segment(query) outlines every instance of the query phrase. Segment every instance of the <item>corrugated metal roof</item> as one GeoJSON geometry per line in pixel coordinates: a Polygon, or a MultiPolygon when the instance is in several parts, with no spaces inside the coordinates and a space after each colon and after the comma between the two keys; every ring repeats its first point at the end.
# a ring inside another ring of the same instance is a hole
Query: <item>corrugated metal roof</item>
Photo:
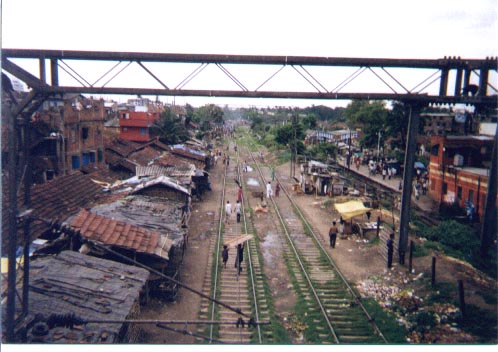
{"type": "MultiPolygon", "coordinates": [[[[129,317],[150,274],[147,270],[113,261],[106,260],[84,255],[74,251],[64,251],[56,256],[37,258],[31,262],[30,271],[29,313],[28,320],[33,319],[36,314],[40,314],[47,318],[52,314],[63,315],[74,314],[78,317],[89,320],[125,320],[129,317]]],[[[51,343],[71,344],[78,343],[120,343],[118,336],[123,324],[90,323],[73,329],[61,326],[51,328],[44,341],[51,343]]]]}
{"type": "Polygon", "coordinates": [[[186,147],[185,145],[179,144],[177,145],[173,145],[172,147],[172,151],[173,153],[181,155],[195,159],[204,161],[207,156],[208,155],[204,152],[199,151],[191,148],[186,147]]]}
{"type": "Polygon", "coordinates": [[[138,192],[149,187],[157,185],[163,185],[170,188],[174,189],[186,195],[190,195],[190,191],[180,185],[174,180],[168,177],[164,176],[159,176],[157,177],[140,184],[136,186],[132,193],[133,194],[138,192]]]}
{"type": "Polygon", "coordinates": [[[164,259],[169,259],[168,253],[173,244],[173,241],[155,231],[149,231],[141,227],[95,214],[82,209],[70,222],[70,226],[81,232],[82,236],[92,241],[108,245],[117,246],[134,250],[138,252],[157,255],[164,259]]]}
{"type": "Polygon", "coordinates": [[[177,177],[190,177],[195,175],[196,168],[194,164],[172,166],[168,167],[156,164],[146,167],[138,166],[136,170],[136,176],[140,177],[153,176],[163,176],[176,178],[177,177]]]}

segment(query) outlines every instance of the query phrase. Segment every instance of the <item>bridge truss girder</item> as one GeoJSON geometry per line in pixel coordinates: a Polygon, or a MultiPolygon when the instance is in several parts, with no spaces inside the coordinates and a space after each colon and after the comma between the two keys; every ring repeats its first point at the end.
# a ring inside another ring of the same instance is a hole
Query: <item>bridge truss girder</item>
{"type": "Polygon", "coordinates": [[[68,93],[126,95],[183,96],[310,99],[325,100],[347,100],[356,99],[379,100],[395,100],[423,104],[469,104],[477,107],[495,106],[498,90],[490,81],[490,73],[494,79],[497,72],[498,62],[497,58],[476,59],[465,59],[454,57],[446,57],[442,59],[400,59],[275,56],[147,53],[14,49],[2,49],[2,68],[26,83],[30,87],[41,94],[52,95],[68,93]],[[200,74],[208,65],[215,66],[236,85],[238,89],[185,89],[184,87],[200,74]],[[247,68],[270,66],[273,70],[256,88],[248,89],[249,84],[236,77],[225,65],[235,65],[243,71],[247,68]],[[131,64],[140,67],[143,74],[147,75],[152,85],[140,88],[132,86],[110,86],[116,77],[123,74],[131,64]],[[194,64],[193,69],[181,82],[174,87],[157,73],[158,65],[194,64]],[[296,90],[264,90],[265,85],[276,78],[284,68],[291,68],[302,80],[296,90]],[[384,92],[346,92],[345,87],[360,77],[364,72],[368,72],[386,88],[384,92]],[[75,62],[109,63],[117,63],[91,84],[91,79],[85,76],[89,73],[79,72],[74,68],[75,62]],[[325,83],[324,71],[338,68],[356,69],[355,71],[337,84],[325,83]],[[393,73],[392,69],[405,69],[420,70],[420,82],[411,89],[404,81],[403,73],[393,73]],[[38,60],[38,74],[34,75],[18,64],[18,59],[27,59],[38,60]],[[427,93],[427,87],[438,84],[437,93],[427,93]],[[64,75],[77,85],[70,85],[59,79],[64,75]],[[476,81],[475,90],[470,93],[464,89],[476,81]],[[321,72],[312,72],[316,67],[320,67],[321,72]],[[449,89],[449,83],[453,83],[453,90],[449,89]],[[433,73],[427,77],[427,70],[433,73]],[[335,88],[325,88],[328,84],[335,88]]]}

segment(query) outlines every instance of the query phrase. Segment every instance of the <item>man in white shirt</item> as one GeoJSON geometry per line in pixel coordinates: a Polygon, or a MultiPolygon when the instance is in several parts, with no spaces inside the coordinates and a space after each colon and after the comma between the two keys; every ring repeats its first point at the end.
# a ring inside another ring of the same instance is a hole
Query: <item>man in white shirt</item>
{"type": "Polygon", "coordinates": [[[266,186],[266,190],[267,198],[270,198],[272,195],[272,190],[271,183],[269,180],[266,186]]]}
{"type": "Polygon", "coordinates": [[[225,208],[225,222],[228,223],[229,223],[230,217],[230,215],[232,211],[231,205],[229,201],[227,201],[225,208]]]}

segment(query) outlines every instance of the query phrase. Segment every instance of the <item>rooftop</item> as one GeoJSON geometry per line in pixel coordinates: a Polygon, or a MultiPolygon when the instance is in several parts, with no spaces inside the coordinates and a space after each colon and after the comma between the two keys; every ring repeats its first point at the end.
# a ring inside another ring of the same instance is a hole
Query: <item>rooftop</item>
{"type": "Polygon", "coordinates": [[[89,240],[99,243],[135,250],[136,252],[154,255],[164,259],[169,259],[168,253],[171,248],[173,241],[155,231],[150,231],[139,226],[133,225],[128,222],[120,221],[107,217],[86,211],[83,208],[75,217],[70,220],[69,225],[80,232],[82,236],[89,240]]]}
{"type": "MultiPolygon", "coordinates": [[[[74,314],[78,317],[87,320],[125,320],[133,313],[134,305],[149,276],[149,272],[144,269],[115,262],[84,255],[77,252],[64,251],[56,256],[41,257],[31,262],[30,273],[29,314],[32,319],[37,313],[47,318],[54,313],[58,315],[74,314]]],[[[67,344],[80,343],[115,343],[120,342],[118,336],[123,324],[89,323],[72,329],[67,327],[57,326],[50,329],[47,336],[47,342],[67,344]]]]}

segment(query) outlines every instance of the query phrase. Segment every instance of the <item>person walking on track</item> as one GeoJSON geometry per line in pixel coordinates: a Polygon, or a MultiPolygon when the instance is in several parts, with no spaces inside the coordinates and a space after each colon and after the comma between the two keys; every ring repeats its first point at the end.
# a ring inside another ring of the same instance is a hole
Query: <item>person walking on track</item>
{"type": "Polygon", "coordinates": [[[222,252],[222,256],[223,264],[224,268],[226,268],[226,264],[228,260],[229,257],[228,252],[229,250],[226,244],[225,246],[224,244],[222,252]]]}
{"type": "Polygon", "coordinates": [[[227,199],[227,202],[225,206],[225,222],[228,223],[229,223],[230,217],[231,212],[232,214],[232,208],[230,203],[227,199]]]}
{"type": "Polygon", "coordinates": [[[329,236],[330,246],[331,248],[335,248],[336,241],[338,230],[337,226],[336,225],[336,221],[333,221],[332,225],[329,230],[329,236]]]}

